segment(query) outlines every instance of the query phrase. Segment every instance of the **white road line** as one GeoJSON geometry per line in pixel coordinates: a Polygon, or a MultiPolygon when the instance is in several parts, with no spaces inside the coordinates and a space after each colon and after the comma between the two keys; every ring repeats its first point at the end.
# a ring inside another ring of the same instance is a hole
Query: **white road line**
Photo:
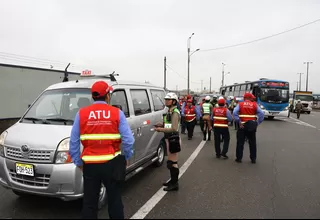
{"type": "Polygon", "coordinates": [[[308,126],[314,128],[316,128],[316,126],[314,126],[308,123],[302,121],[294,118],[293,117],[289,117],[294,120],[295,120],[297,124],[308,126]]]}
{"type": "MultiPolygon", "coordinates": [[[[129,219],[144,219],[151,211],[161,200],[166,194],[168,192],[163,190],[164,187],[161,187],[142,207],[129,219]]],[[[180,173],[179,178],[180,180],[181,177],[186,171],[192,163],[196,158],[204,146],[206,142],[207,141],[201,141],[197,148],[195,150],[183,165],[180,169],[180,173]]]]}

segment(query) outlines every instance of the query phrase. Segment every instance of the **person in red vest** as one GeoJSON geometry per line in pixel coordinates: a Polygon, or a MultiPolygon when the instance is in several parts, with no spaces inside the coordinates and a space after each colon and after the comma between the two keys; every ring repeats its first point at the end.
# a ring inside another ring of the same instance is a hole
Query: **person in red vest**
{"type": "Polygon", "coordinates": [[[212,112],[214,124],[213,122],[214,132],[215,147],[216,157],[218,158],[222,157],[226,159],[228,158],[227,153],[229,148],[230,136],[228,125],[228,122],[230,122],[233,120],[230,111],[226,108],[226,104],[225,99],[219,99],[218,102],[219,107],[215,107],[212,112]],[[224,143],[222,153],[221,151],[220,142],[221,144],[221,136],[222,138],[224,143]]]}
{"type": "Polygon", "coordinates": [[[242,163],[243,151],[245,140],[247,138],[249,143],[250,155],[251,162],[254,164],[256,163],[256,153],[257,149],[256,142],[256,131],[258,126],[263,122],[264,118],[264,113],[260,108],[257,103],[252,101],[253,97],[252,93],[244,93],[244,101],[239,103],[233,112],[234,117],[235,121],[239,126],[237,133],[237,139],[236,158],[235,162],[242,163]]]}
{"type": "Polygon", "coordinates": [[[188,133],[188,140],[191,140],[193,136],[194,130],[197,120],[199,120],[200,116],[200,114],[199,109],[195,108],[197,107],[193,105],[193,101],[192,99],[188,99],[187,102],[187,106],[185,106],[182,110],[182,116],[184,116],[188,133]]]}
{"type": "Polygon", "coordinates": [[[110,86],[104,81],[96,81],[91,88],[92,97],[95,102],[91,105],[80,109],[75,118],[71,133],[69,154],[74,164],[83,171],[83,201],[82,218],[87,219],[97,219],[98,205],[99,195],[102,182],[107,190],[109,217],[112,219],[124,219],[124,214],[121,196],[121,187],[125,179],[126,167],[128,164],[128,160],[132,157],[134,140],[130,127],[123,112],[118,108],[109,105],[110,101],[110,86]],[[80,157],[80,145],[83,144],[83,150],[80,157]]]}

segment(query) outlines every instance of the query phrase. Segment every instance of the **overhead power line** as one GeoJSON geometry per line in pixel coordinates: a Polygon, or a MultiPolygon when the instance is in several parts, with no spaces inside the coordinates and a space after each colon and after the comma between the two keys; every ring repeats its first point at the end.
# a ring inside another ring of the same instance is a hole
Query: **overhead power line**
{"type": "MultiPolygon", "coordinates": [[[[179,77],[185,79],[183,80],[188,80],[180,74],[172,68],[167,64],[166,66],[170,69],[172,69],[170,70],[179,76],[179,77]]],[[[194,82],[190,81],[192,82],[190,83],[201,84],[200,82],[194,82]]]]}
{"type": "Polygon", "coordinates": [[[268,36],[261,38],[253,40],[246,42],[236,44],[227,46],[220,47],[209,49],[200,50],[199,52],[207,52],[209,51],[220,50],[235,47],[236,47],[253,43],[260,41],[262,41],[271,38],[288,33],[289,32],[299,29],[304,27],[315,23],[320,21],[320,19],[318,19],[313,21],[302,25],[285,31],[268,36]]]}

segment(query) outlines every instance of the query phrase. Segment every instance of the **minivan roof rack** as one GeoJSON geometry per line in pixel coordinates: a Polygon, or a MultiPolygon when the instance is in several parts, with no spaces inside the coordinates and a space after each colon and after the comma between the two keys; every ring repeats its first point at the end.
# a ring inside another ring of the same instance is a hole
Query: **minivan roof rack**
{"type": "Polygon", "coordinates": [[[81,75],[79,76],[81,77],[96,78],[107,78],[114,82],[117,82],[116,78],[115,77],[115,76],[119,76],[119,74],[115,74],[115,72],[114,70],[111,74],[99,75],[91,74],[91,71],[83,71],[81,75]]]}

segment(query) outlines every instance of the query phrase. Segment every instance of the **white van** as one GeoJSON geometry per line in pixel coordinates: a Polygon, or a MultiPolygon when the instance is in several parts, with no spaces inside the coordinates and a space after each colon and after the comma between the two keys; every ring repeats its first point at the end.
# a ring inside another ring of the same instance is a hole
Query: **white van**
{"type": "MultiPolygon", "coordinates": [[[[20,196],[31,194],[61,198],[63,200],[71,200],[81,198],[83,194],[83,183],[82,172],[70,160],[69,151],[69,138],[74,118],[80,108],[90,105],[93,101],[91,97],[91,85],[98,80],[104,80],[114,88],[111,98],[111,104],[120,108],[126,116],[135,139],[134,154],[127,169],[127,179],[151,164],[159,166],[163,164],[166,151],[165,144],[162,139],[164,135],[153,130],[153,125],[162,120],[163,114],[167,113],[164,103],[165,92],[163,88],[147,84],[122,81],[116,81],[113,75],[96,77],[81,77],[79,80],[55,84],[47,88],[28,109],[19,121],[1,134],[0,139],[0,184],[8,189],[12,189],[14,193],[20,196]]],[[[100,196],[100,208],[105,201],[106,191],[102,185],[100,196]]]]}

